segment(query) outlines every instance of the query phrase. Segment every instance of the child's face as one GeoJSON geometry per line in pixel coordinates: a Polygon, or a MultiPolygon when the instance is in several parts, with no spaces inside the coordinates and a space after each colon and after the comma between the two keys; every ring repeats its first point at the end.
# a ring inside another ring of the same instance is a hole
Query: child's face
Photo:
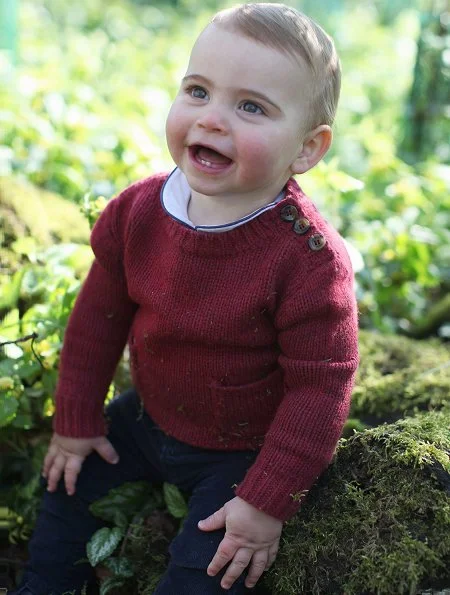
{"type": "Polygon", "coordinates": [[[166,130],[169,149],[175,162],[185,174],[192,190],[199,194],[231,199],[248,200],[248,204],[268,202],[277,195],[291,175],[303,171],[298,165],[304,134],[302,123],[307,120],[308,90],[310,78],[307,68],[285,54],[215,25],[210,25],[200,36],[193,48],[186,75],[168,116],[166,130]]]}

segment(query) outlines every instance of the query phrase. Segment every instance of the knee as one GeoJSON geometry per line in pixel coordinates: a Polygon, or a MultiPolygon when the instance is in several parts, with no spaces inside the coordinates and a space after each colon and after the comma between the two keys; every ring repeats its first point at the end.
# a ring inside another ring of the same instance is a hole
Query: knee
{"type": "Polygon", "coordinates": [[[107,406],[105,411],[106,417],[112,418],[116,416],[122,416],[125,412],[127,416],[130,410],[138,412],[140,407],[140,399],[135,389],[131,388],[115,397],[113,399],[107,406]]]}

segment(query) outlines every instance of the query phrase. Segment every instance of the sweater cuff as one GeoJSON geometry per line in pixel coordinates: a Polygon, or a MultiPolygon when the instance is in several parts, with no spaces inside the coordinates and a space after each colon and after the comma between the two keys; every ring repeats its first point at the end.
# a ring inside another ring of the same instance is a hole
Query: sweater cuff
{"type": "Polygon", "coordinates": [[[107,435],[107,426],[103,411],[103,402],[96,402],[92,398],[91,400],[78,398],[69,399],[65,398],[64,403],[60,402],[56,404],[56,412],[53,421],[53,428],[56,433],[63,436],[75,438],[90,438],[107,435]]]}
{"type": "Polygon", "coordinates": [[[293,517],[299,509],[304,498],[326,466],[326,464],[320,467],[309,462],[303,468],[297,467],[295,476],[281,476],[272,470],[280,468],[281,464],[272,463],[270,466],[260,465],[257,460],[247,473],[244,479],[238,486],[235,491],[236,496],[240,497],[256,508],[282,521],[286,521],[293,517]],[[264,467],[273,469],[268,472],[264,467]]]}

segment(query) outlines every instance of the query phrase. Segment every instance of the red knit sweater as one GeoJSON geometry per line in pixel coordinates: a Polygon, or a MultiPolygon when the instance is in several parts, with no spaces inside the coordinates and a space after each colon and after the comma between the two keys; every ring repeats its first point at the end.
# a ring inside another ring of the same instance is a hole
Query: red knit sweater
{"type": "Polygon", "coordinates": [[[309,489],[331,459],[348,412],[353,381],[357,363],[357,320],[351,264],[341,238],[319,213],[293,180],[288,181],[285,198],[272,209],[236,229],[221,234],[195,231],[170,217],[161,206],[160,192],[167,175],[157,175],[134,184],[109,203],[92,231],[91,244],[96,257],[78,298],[66,330],[56,397],[55,431],[71,437],[91,437],[104,434],[103,401],[128,337],[133,380],[149,415],[167,433],[191,445],[222,450],[261,449],[253,465],[235,493],[258,508],[284,521],[299,509],[298,495],[309,489]],[[313,235],[322,234],[327,244],[318,250],[311,245],[313,235]],[[294,230],[293,216],[301,221],[294,230]],[[286,209],[287,205],[295,206],[297,211],[286,209]]]}

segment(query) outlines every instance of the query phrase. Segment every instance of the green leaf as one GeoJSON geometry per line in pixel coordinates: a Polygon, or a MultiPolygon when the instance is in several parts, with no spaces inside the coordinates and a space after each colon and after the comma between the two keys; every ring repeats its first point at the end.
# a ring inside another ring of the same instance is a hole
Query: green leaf
{"type": "Polygon", "coordinates": [[[115,577],[119,577],[126,578],[134,576],[134,570],[133,566],[131,562],[128,558],[124,557],[112,557],[105,560],[104,563],[105,566],[114,573],[115,577]]]}
{"type": "Polygon", "coordinates": [[[25,395],[29,398],[38,398],[42,397],[45,393],[44,389],[42,387],[40,388],[30,387],[26,387],[24,391],[25,395]]]}
{"type": "Polygon", "coordinates": [[[30,268],[26,270],[22,283],[21,290],[22,297],[28,298],[30,296],[43,296],[47,288],[44,279],[42,279],[42,273],[37,269],[30,268]]]}
{"type": "Polygon", "coordinates": [[[120,510],[116,510],[114,516],[114,524],[125,531],[128,526],[128,520],[127,516],[124,512],[120,510]]]}
{"type": "Polygon", "coordinates": [[[18,254],[25,255],[29,255],[37,251],[37,244],[35,239],[26,235],[25,237],[21,237],[14,241],[11,245],[12,250],[18,254]]]}
{"type": "Polygon", "coordinates": [[[142,481],[141,482],[127,483],[111,490],[106,496],[91,504],[89,509],[92,514],[108,522],[115,523],[117,511],[120,510],[128,519],[144,505],[150,496],[151,487],[149,483],[142,481]]]}
{"type": "Polygon", "coordinates": [[[93,258],[93,254],[90,246],[81,245],[77,245],[73,252],[66,258],[65,263],[69,266],[77,271],[80,270],[84,270],[88,268],[92,262],[93,258]]]}
{"type": "Polygon", "coordinates": [[[17,398],[11,395],[7,392],[3,392],[5,393],[0,393],[0,427],[3,427],[9,424],[13,421],[15,416],[18,409],[19,404],[17,398]]]}
{"type": "Polygon", "coordinates": [[[100,595],[106,595],[113,590],[117,588],[125,586],[125,582],[123,578],[119,577],[110,577],[101,583],[100,590],[100,595]]]}
{"type": "Polygon", "coordinates": [[[41,377],[41,381],[43,385],[45,391],[50,394],[54,393],[57,381],[58,373],[54,368],[50,370],[46,370],[45,374],[41,377]]]}
{"type": "Polygon", "coordinates": [[[122,529],[115,527],[111,529],[106,526],[95,533],[87,544],[87,553],[89,561],[92,567],[94,567],[100,562],[109,557],[117,547],[123,537],[123,533],[122,529]]]}
{"type": "Polygon", "coordinates": [[[24,274],[26,270],[26,266],[17,271],[14,275],[10,283],[2,284],[2,288],[0,300],[0,309],[11,309],[15,307],[19,298],[22,281],[24,274]]]}
{"type": "Polygon", "coordinates": [[[28,384],[33,384],[42,372],[40,364],[34,359],[30,359],[26,360],[24,359],[19,362],[19,366],[17,372],[21,379],[26,380],[28,384]]]}
{"type": "Polygon", "coordinates": [[[33,419],[31,415],[26,413],[22,414],[20,413],[15,416],[15,418],[10,422],[12,426],[12,427],[16,428],[25,429],[30,429],[33,425],[33,419]]]}
{"type": "MultiPolygon", "coordinates": [[[[6,359],[1,361],[0,362],[0,376],[11,376],[17,373],[17,362],[11,359],[6,359]]],[[[0,337],[0,341],[2,339],[1,335],[0,337]]]]}
{"type": "Polygon", "coordinates": [[[179,489],[175,485],[167,483],[164,483],[163,486],[164,497],[169,513],[176,518],[184,518],[188,512],[188,508],[185,500],[179,489]]]}
{"type": "MultiPolygon", "coordinates": [[[[0,321],[0,334],[2,338],[2,343],[6,340],[16,340],[18,336],[18,331],[20,324],[19,315],[19,311],[17,308],[13,308],[3,316],[3,317],[0,321]]],[[[0,309],[8,308],[10,306],[6,305],[0,304],[0,309]]],[[[2,289],[0,293],[3,294],[3,284],[2,289]]],[[[7,353],[5,347],[3,352],[7,353]]]]}

